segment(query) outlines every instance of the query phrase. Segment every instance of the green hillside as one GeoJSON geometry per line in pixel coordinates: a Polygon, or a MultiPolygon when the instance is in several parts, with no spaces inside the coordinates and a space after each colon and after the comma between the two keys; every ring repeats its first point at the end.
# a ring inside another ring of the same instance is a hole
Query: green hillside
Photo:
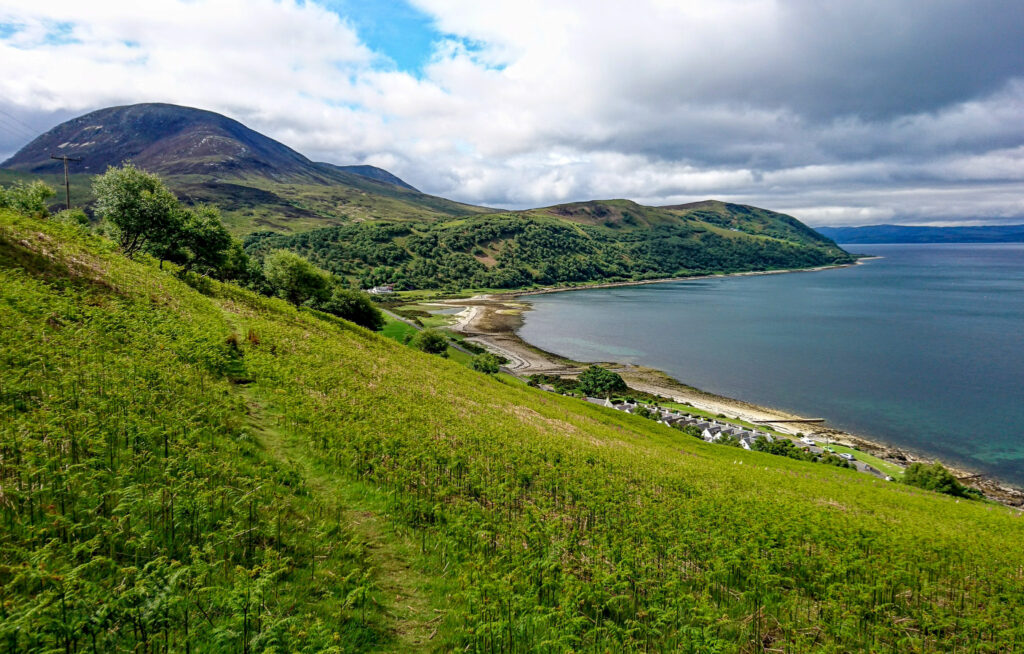
{"type": "Polygon", "coordinates": [[[574,651],[795,652],[1008,652],[1024,646],[1024,518],[1002,506],[949,498],[836,468],[709,444],[641,418],[505,382],[406,347],[342,321],[201,278],[190,286],[148,260],[129,262],[98,237],[68,226],[20,217],[0,212],[0,647],[10,652],[91,651],[257,652],[382,651],[558,652],[574,651]]]}
{"type": "MultiPolygon", "coordinates": [[[[227,227],[237,236],[265,230],[288,233],[369,220],[414,221],[436,221],[490,210],[445,199],[338,170],[330,173],[340,179],[330,183],[304,181],[284,182],[257,177],[223,179],[197,175],[162,175],[164,182],[186,204],[210,203],[220,208],[227,227]]],[[[19,171],[0,169],[0,186],[18,181],[29,182],[40,179],[60,191],[51,201],[51,209],[64,209],[64,175],[28,173],[19,171]]],[[[91,174],[70,174],[72,204],[90,211],[94,200],[91,185],[95,176],[91,174]]]]}
{"type": "Polygon", "coordinates": [[[662,207],[660,208],[682,217],[697,220],[728,229],[785,240],[816,243],[824,245],[835,244],[830,239],[792,217],[781,213],[746,205],[741,205],[712,200],[687,204],[662,207]]]}
{"type": "Polygon", "coordinates": [[[570,204],[541,209],[422,222],[366,221],[290,235],[263,232],[252,234],[247,241],[249,251],[258,254],[281,248],[297,251],[327,270],[365,285],[392,283],[401,288],[511,288],[580,282],[637,280],[701,274],[810,267],[853,262],[853,258],[833,243],[791,217],[756,208],[722,204],[722,215],[690,212],[643,206],[624,199],[570,204]]]}

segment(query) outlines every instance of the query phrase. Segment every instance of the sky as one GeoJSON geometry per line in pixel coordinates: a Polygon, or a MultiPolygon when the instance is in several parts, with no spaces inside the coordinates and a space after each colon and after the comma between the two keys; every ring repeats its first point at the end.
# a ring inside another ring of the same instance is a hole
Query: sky
{"type": "Polygon", "coordinates": [[[523,208],[589,199],[626,198],[654,206],[714,198],[787,212],[811,225],[1024,223],[1024,3],[1015,0],[256,0],[0,0],[0,160],[67,118],[103,107],[141,102],[169,102],[222,112],[318,161],[382,166],[425,192],[492,207],[523,208]]]}

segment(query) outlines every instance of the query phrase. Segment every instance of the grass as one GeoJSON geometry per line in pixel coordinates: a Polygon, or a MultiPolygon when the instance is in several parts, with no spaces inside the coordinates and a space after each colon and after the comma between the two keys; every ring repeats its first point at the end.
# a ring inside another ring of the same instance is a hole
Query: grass
{"type": "Polygon", "coordinates": [[[385,324],[380,333],[386,337],[397,341],[401,343],[405,342],[407,337],[410,337],[418,331],[417,328],[401,320],[396,319],[385,313],[385,324]]]}
{"type": "Polygon", "coordinates": [[[1024,544],[1024,518],[1006,507],[954,499],[847,470],[712,445],[640,418],[473,372],[455,361],[429,356],[340,320],[324,318],[228,285],[210,282],[199,292],[149,261],[127,261],[106,242],[75,229],[0,213],[0,525],[0,651],[184,651],[209,652],[298,651],[640,652],[1019,651],[1024,643],[1024,585],[1019,554],[1024,544]]]}

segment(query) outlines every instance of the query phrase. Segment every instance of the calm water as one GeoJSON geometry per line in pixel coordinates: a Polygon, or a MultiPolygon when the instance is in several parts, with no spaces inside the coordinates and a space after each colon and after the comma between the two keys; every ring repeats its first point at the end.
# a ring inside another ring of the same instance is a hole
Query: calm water
{"type": "Polygon", "coordinates": [[[524,339],[550,351],[579,360],[631,362],[656,367],[685,382],[711,392],[828,419],[835,426],[983,471],[1019,485],[1024,483],[1024,244],[860,245],[850,249],[884,256],[855,267],[818,272],[701,280],[528,296],[533,308],[519,333],[524,339]]]}

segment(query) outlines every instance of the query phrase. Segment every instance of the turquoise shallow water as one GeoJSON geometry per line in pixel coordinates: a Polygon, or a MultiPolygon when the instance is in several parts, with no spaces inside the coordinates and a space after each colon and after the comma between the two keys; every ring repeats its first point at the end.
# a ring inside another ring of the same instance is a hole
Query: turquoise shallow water
{"type": "Polygon", "coordinates": [[[518,334],[540,347],[577,360],[632,362],[658,368],[685,382],[711,392],[828,419],[835,426],[982,471],[1018,485],[1024,485],[1024,244],[930,244],[926,245],[858,245],[847,249],[883,256],[855,267],[810,273],[724,278],[559,293],[525,297],[533,306],[518,334]]]}

